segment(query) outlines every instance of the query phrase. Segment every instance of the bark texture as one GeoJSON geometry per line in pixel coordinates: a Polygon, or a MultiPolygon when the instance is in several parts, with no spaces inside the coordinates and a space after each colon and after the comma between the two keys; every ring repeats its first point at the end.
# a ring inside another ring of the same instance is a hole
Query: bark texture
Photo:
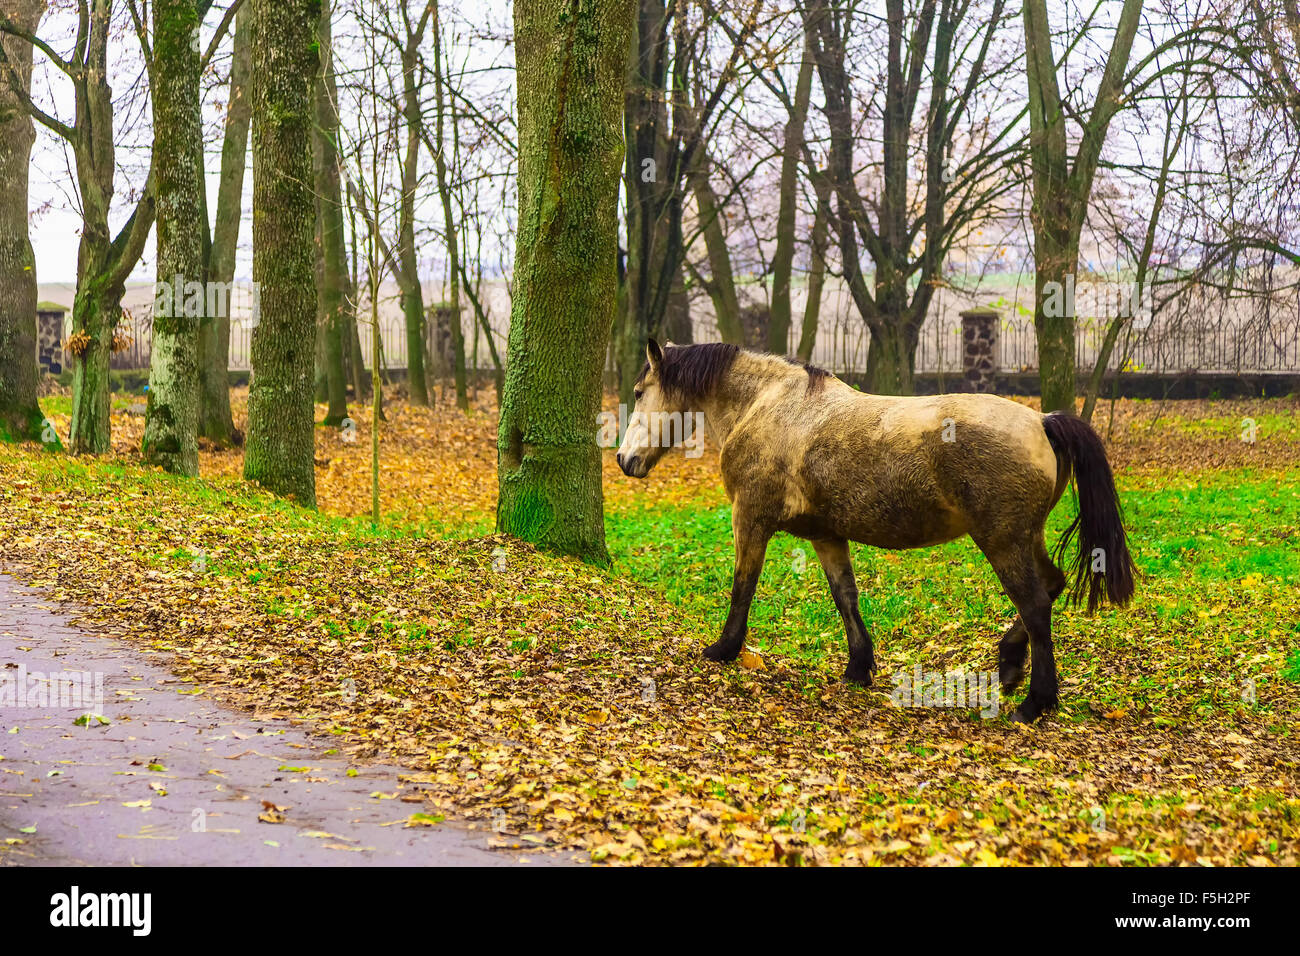
{"type": "MultiPolygon", "coordinates": [[[[29,233],[29,161],[35,137],[34,123],[10,85],[15,76],[0,73],[0,441],[41,440],[43,419],[37,396],[39,373],[36,358],[36,310],[38,294],[34,255],[29,233]]],[[[33,53],[31,45],[19,38],[4,37],[4,49],[19,83],[30,90],[33,53]]],[[[46,7],[44,0],[28,0],[20,3],[5,3],[5,11],[23,28],[34,32],[46,7]]]]}
{"type": "Polygon", "coordinates": [[[311,144],[313,117],[312,85],[319,65],[314,33],[319,13],[319,0],[248,0],[252,5],[256,40],[253,61],[253,278],[260,291],[260,316],[252,341],[247,444],[244,465],[244,477],[306,506],[315,506],[313,372],[315,320],[314,257],[314,207],[311,144]]]}
{"type": "Polygon", "coordinates": [[[609,562],[604,537],[600,450],[595,442],[601,393],[601,371],[616,306],[617,198],[623,154],[622,117],[626,61],[634,0],[517,0],[514,10],[518,81],[520,210],[507,371],[499,428],[499,477],[498,530],[597,563],[609,562]]]}
{"type": "Polygon", "coordinates": [[[198,474],[197,434],[199,407],[199,324],[208,311],[203,239],[207,227],[201,193],[203,185],[202,131],[200,97],[200,54],[192,38],[197,34],[199,19],[194,0],[155,0],[153,7],[154,28],[152,88],[157,222],[157,275],[147,408],[142,450],[145,460],[176,474],[191,476],[198,474]]]}

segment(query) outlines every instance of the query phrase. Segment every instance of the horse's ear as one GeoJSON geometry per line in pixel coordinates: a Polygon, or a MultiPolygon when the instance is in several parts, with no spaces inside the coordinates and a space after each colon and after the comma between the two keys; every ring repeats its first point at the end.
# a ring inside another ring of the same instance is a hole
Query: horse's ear
{"type": "Polygon", "coordinates": [[[663,361],[663,352],[659,344],[651,337],[647,343],[646,352],[647,360],[652,370],[657,374],[663,361]]]}

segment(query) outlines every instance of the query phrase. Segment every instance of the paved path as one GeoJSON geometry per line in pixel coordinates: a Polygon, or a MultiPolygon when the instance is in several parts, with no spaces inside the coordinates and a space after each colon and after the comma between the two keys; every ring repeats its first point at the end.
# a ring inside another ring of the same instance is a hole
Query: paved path
{"type": "Polygon", "coordinates": [[[371,798],[372,793],[413,795],[416,788],[399,784],[400,767],[355,764],[325,753],[329,746],[284,720],[256,720],[199,695],[177,693],[190,688],[167,670],[163,653],[144,653],[122,641],[79,630],[41,593],[0,574],[0,865],[544,865],[577,861],[570,855],[489,847],[506,841],[486,830],[471,831],[450,821],[431,827],[405,827],[412,813],[426,809],[418,802],[371,798]],[[74,722],[93,706],[45,706],[30,697],[38,679],[57,672],[89,672],[103,674],[103,713],[111,723],[80,727],[74,722]],[[28,706],[13,706],[19,675],[27,674],[28,706]],[[283,823],[259,822],[260,814],[283,815],[283,823]]]}

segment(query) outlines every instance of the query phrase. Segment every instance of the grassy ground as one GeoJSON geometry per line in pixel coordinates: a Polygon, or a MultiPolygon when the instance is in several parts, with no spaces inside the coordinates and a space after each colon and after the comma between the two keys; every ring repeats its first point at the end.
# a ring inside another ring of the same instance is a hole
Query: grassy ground
{"type": "MultiPolygon", "coordinates": [[[[1134,607],[1091,617],[1059,609],[1055,622],[1063,704],[1060,715],[1030,730],[965,708],[895,706],[889,676],[904,669],[988,671],[1011,610],[984,561],[968,542],[903,554],[857,550],[863,615],[876,634],[880,686],[865,691],[838,683],[845,659],[844,637],[811,548],[786,536],[773,541],[755,607],[745,664],[720,669],[697,658],[722,625],[730,583],[729,513],[711,459],[668,459],[645,483],[626,480],[606,461],[607,525],[614,568],[601,572],[484,535],[491,525],[494,414],[486,402],[472,416],[391,406],[383,435],[385,526],[375,531],[364,518],[369,437],[363,421],[355,445],[322,428],[317,447],[321,513],[299,512],[241,483],[238,452],[203,452],[204,481],[183,481],[139,468],[130,458],[136,418],[116,415],[118,459],[74,461],[27,447],[0,447],[0,563],[84,606],[91,624],[176,651],[176,669],[205,692],[306,720],[359,759],[382,752],[407,761],[430,809],[505,820],[516,839],[589,848],[599,860],[634,862],[1296,863],[1300,832],[1298,789],[1300,464],[1296,402],[1118,404],[1110,437],[1141,579],[1134,607]],[[1240,440],[1241,418],[1255,420],[1255,443],[1240,440]]],[[[1069,497],[1053,517],[1057,529],[1068,519],[1069,497]]]]}

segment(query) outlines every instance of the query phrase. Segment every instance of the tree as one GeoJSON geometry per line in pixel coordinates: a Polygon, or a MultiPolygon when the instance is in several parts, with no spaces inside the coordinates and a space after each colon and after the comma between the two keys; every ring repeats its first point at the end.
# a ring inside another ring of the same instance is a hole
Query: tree
{"type": "Polygon", "coordinates": [[[145,459],[171,472],[189,476],[198,474],[197,436],[199,409],[199,322],[208,309],[203,240],[207,227],[200,191],[203,187],[203,149],[200,92],[200,57],[197,40],[200,22],[195,0],[153,0],[153,48],[148,60],[152,92],[157,222],[157,275],[147,408],[142,450],[145,459]]]}
{"type": "Polygon", "coordinates": [[[1072,156],[1067,135],[1067,118],[1076,112],[1073,104],[1061,97],[1046,0],[1024,0],[1023,9],[1030,122],[1030,160],[1032,172],[1031,222],[1034,235],[1035,286],[1035,315],[1043,412],[1075,409],[1075,318],[1070,309],[1059,307],[1069,298],[1062,293],[1078,269],[1080,235],[1087,212],[1096,170],[1110,123],[1125,101],[1129,58],[1142,13],[1143,0],[1125,0],[1090,112],[1080,121],[1081,134],[1072,156]]]}
{"type": "Polygon", "coordinates": [[[810,102],[814,63],[806,42],[797,77],[794,101],[785,126],[781,162],[780,185],[780,202],[777,225],[777,243],[772,262],[773,284],[767,343],[768,351],[777,354],[785,354],[792,320],[791,293],[791,279],[795,247],[798,172],[803,156],[804,130],[810,102]]]}
{"type": "Polygon", "coordinates": [[[856,309],[870,330],[869,388],[880,393],[911,394],[918,337],[936,289],[942,284],[945,255],[955,241],[997,210],[998,199],[1016,189],[1016,177],[1009,174],[1009,160],[1019,149],[1010,139],[1015,122],[993,126],[986,116],[972,116],[977,93],[1003,71],[988,61],[992,41],[1004,18],[1004,0],[992,0],[986,14],[977,17],[971,0],[923,0],[909,14],[902,0],[886,0],[885,74],[879,104],[879,167],[873,179],[879,188],[869,199],[860,192],[855,151],[857,116],[847,52],[854,34],[855,8],[814,0],[804,10],[809,39],[825,98],[824,110],[831,140],[827,173],[834,195],[833,222],[845,279],[856,309]],[[923,77],[928,66],[930,81],[923,124],[916,121],[923,77]],[[870,285],[860,260],[860,246],[870,257],[876,270],[870,285]],[[914,154],[924,168],[914,187],[909,166],[914,154]],[[954,149],[961,129],[972,139],[959,157],[954,149]],[[920,142],[913,148],[913,125],[920,126],[920,142]]]}
{"type": "Polygon", "coordinates": [[[827,254],[830,241],[828,224],[830,217],[830,184],[824,173],[820,171],[813,176],[817,199],[811,238],[811,260],[807,289],[807,297],[796,356],[804,362],[810,362],[817,337],[823,286],[826,274],[827,254]]]}
{"type": "Polygon", "coordinates": [[[253,280],[259,292],[260,316],[252,339],[247,441],[243,475],[280,495],[293,497],[302,505],[315,507],[313,371],[315,322],[314,207],[311,144],[313,118],[312,84],[319,65],[315,34],[319,5],[313,0],[252,0],[255,37],[252,101],[253,201],[253,280]]]}
{"type": "MultiPolygon", "coordinates": [[[[223,288],[233,288],[240,225],[251,113],[252,17],[251,6],[241,4],[233,36],[233,49],[223,138],[221,168],[214,227],[208,250],[207,276],[210,282],[223,288]]],[[[229,398],[229,359],[230,319],[228,310],[220,310],[218,315],[205,314],[200,324],[199,343],[200,365],[200,388],[199,435],[223,447],[231,444],[236,438],[229,398]]]]}
{"type": "Polygon", "coordinates": [[[338,427],[348,418],[344,361],[344,337],[350,333],[348,325],[352,319],[348,296],[348,282],[343,213],[339,142],[340,122],[332,40],[333,7],[329,0],[322,0],[318,29],[321,68],[314,85],[315,123],[313,141],[313,152],[317,187],[316,204],[320,280],[317,290],[317,305],[324,356],[324,375],[328,408],[323,424],[338,427]]]}
{"type": "Polygon", "coordinates": [[[73,362],[73,402],[70,449],[75,454],[108,452],[110,445],[109,357],[126,281],[141,256],[154,220],[155,206],[152,171],[123,227],[114,234],[108,225],[119,164],[114,139],[114,102],[109,80],[108,51],[110,40],[115,35],[112,0],[77,0],[78,24],[73,52],[65,58],[31,29],[25,29],[0,12],[0,32],[22,40],[41,51],[47,61],[68,77],[72,86],[76,119],[69,125],[37,106],[21,84],[13,84],[14,67],[0,43],[0,63],[22,105],[35,120],[67,142],[74,158],[82,225],[77,268],[77,288],[73,308],[73,333],[66,346],[73,362]]]}
{"type": "MultiPolygon", "coordinates": [[[[711,76],[700,65],[708,60],[699,50],[707,44],[709,23],[723,22],[723,14],[706,5],[702,26],[689,23],[690,4],[683,0],[636,0],[625,109],[627,221],[628,247],[624,296],[614,354],[619,368],[621,401],[630,405],[632,385],[643,364],[646,343],[651,334],[669,338],[669,309],[678,302],[678,313],[684,312],[681,275],[689,242],[683,239],[682,219],[686,198],[692,191],[701,203],[701,175],[706,188],[709,158],[701,154],[723,106],[728,89],[735,80],[743,48],[755,27],[762,0],[742,0],[738,10],[741,27],[727,28],[733,42],[724,67],[711,76]]],[[[719,329],[725,341],[740,342],[739,316],[733,310],[718,314],[719,329]]],[[[713,255],[722,231],[715,214],[699,213],[704,228],[718,227],[704,237],[713,255]]]]}
{"type": "MultiPolygon", "coordinates": [[[[3,35],[4,57],[10,69],[0,76],[0,440],[41,439],[43,418],[36,395],[39,376],[36,361],[36,310],[38,294],[34,254],[30,240],[28,211],[30,154],[35,138],[34,123],[22,103],[29,98],[33,53],[32,45],[13,35],[3,35]]],[[[22,31],[33,35],[46,8],[45,0],[5,1],[6,13],[22,31]]]]}
{"type": "Polygon", "coordinates": [[[406,138],[402,167],[400,210],[394,275],[398,281],[406,329],[408,389],[410,403],[421,406],[429,404],[425,365],[425,311],[415,243],[415,203],[419,177],[419,156],[423,120],[420,97],[421,77],[419,47],[432,16],[433,8],[427,3],[418,21],[412,22],[405,0],[399,4],[403,29],[400,51],[403,84],[401,106],[406,138]]]}
{"type": "Polygon", "coordinates": [[[555,0],[517,0],[514,10],[519,127],[519,215],[506,378],[498,431],[498,530],[595,563],[608,563],[604,534],[600,451],[594,439],[601,395],[601,373],[616,306],[617,196],[623,153],[622,117],[626,59],[631,39],[633,0],[591,0],[573,5],[555,0]]]}
{"type": "Polygon", "coordinates": [[[452,211],[452,195],[448,175],[447,152],[445,136],[446,92],[447,81],[443,74],[442,37],[437,0],[433,0],[429,5],[433,15],[434,73],[436,96],[436,134],[434,154],[438,189],[442,205],[449,272],[450,295],[448,301],[453,354],[453,371],[457,405],[463,412],[468,410],[464,339],[461,316],[460,283],[460,262],[456,226],[452,211]]]}

